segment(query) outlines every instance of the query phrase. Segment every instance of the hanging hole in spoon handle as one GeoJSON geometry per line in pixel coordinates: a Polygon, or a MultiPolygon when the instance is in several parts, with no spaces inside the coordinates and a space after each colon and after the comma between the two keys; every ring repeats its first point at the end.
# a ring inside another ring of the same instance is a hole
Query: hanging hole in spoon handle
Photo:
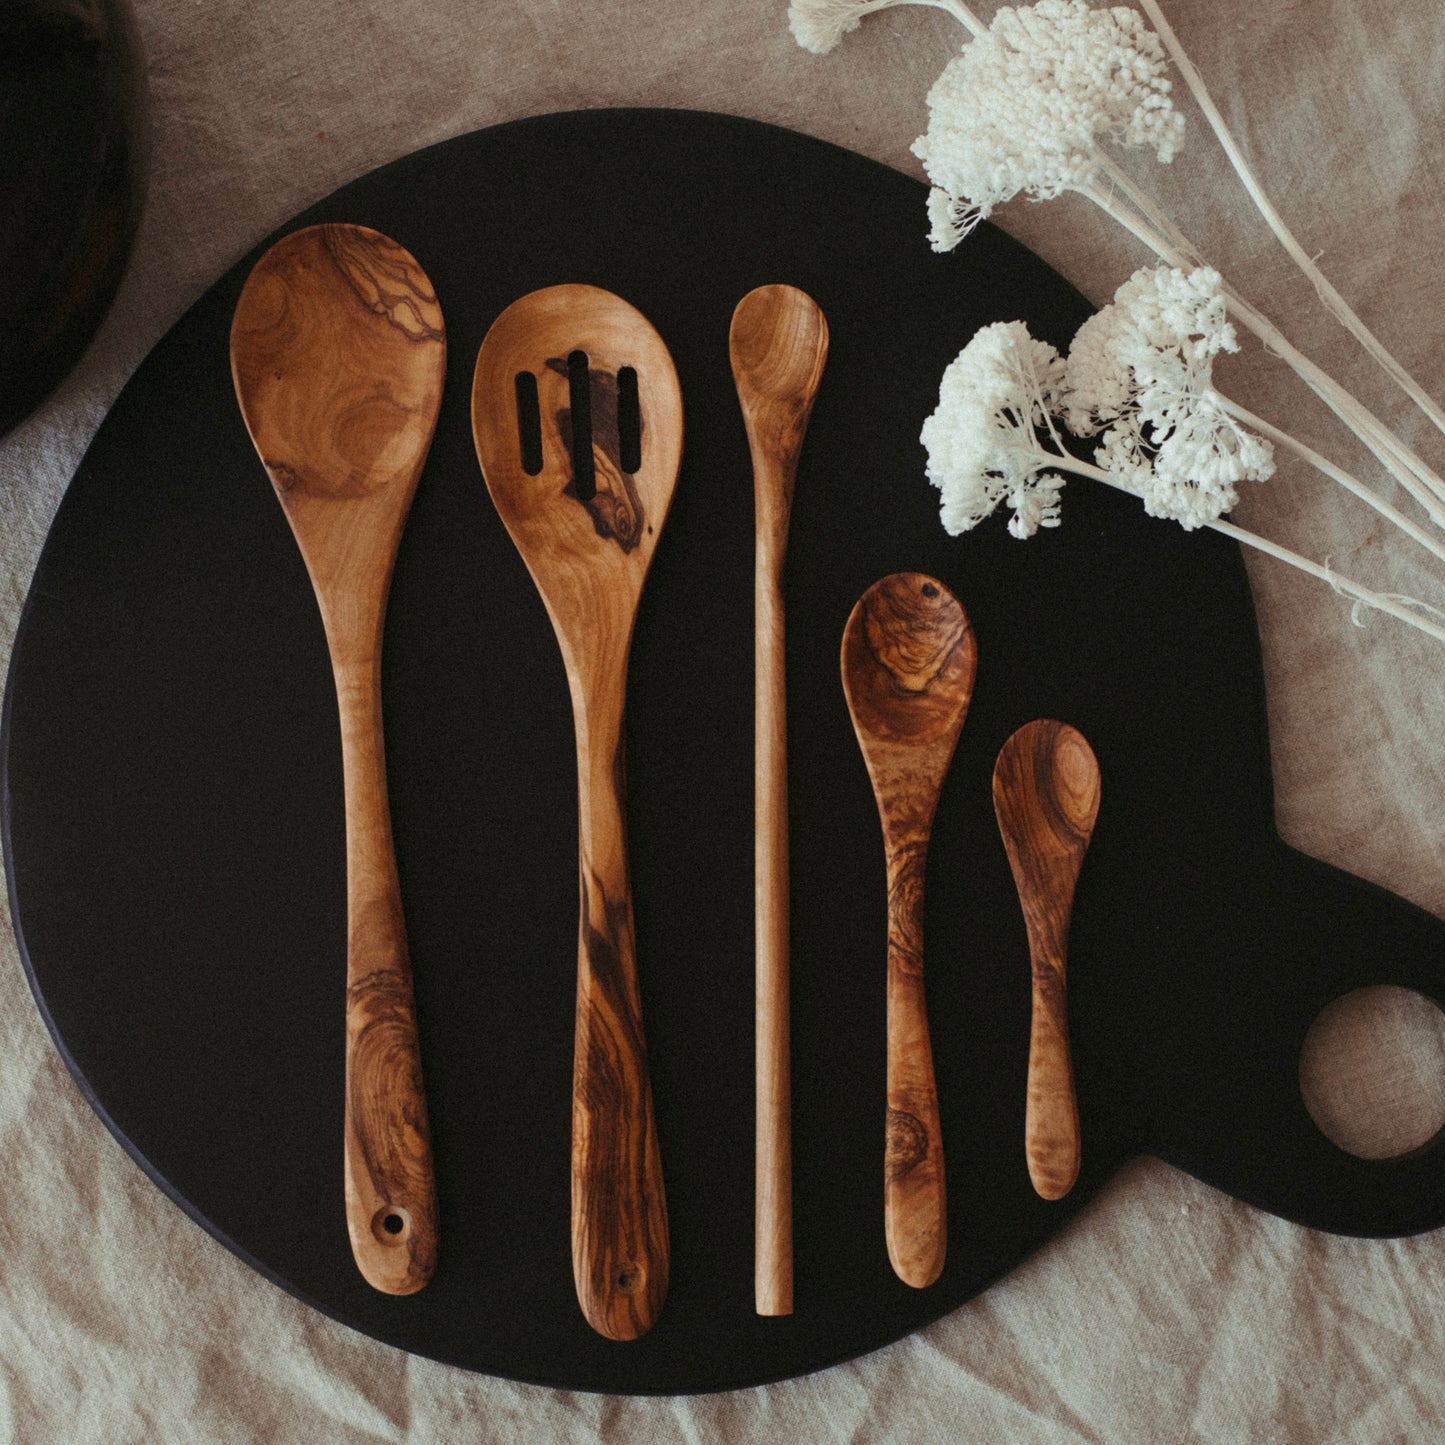
{"type": "Polygon", "coordinates": [[[1101,794],[1098,764],[1087,742],[1072,726],[1051,720],[1036,720],[1015,731],[998,754],[993,780],[995,810],[1024,915],[1031,957],[1032,1007],[1024,1146],[1030,1178],[1038,1195],[1052,1201],[1072,1190],[1081,1166],[1081,1141],[1067,1020],[1066,969],[1067,940],[1077,878],[1095,825],[1101,794]]]}
{"type": "Polygon", "coordinates": [[[976,662],[975,639],[965,610],[942,583],[918,573],[897,573],[876,582],[855,605],[844,631],[841,672],[849,709],[877,801],[884,838],[888,892],[887,985],[887,1127],[885,1157],[885,1233],[893,1269],[906,1284],[922,1288],[934,1282],[942,1272],[947,1246],[947,1210],[942,1138],[924,994],[922,921],[926,855],[937,801],[971,698],[976,662]]]}

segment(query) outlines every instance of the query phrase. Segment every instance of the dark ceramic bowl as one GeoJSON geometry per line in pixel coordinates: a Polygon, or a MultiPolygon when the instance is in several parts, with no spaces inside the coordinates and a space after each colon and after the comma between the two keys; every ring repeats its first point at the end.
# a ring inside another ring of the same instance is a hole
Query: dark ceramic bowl
{"type": "Polygon", "coordinates": [[[0,7],[0,270],[13,281],[0,292],[0,435],[5,433],[36,408],[74,366],[96,332],[118,289],[138,223],[145,188],[147,135],[144,59],[128,0],[6,0],[0,7]]]}

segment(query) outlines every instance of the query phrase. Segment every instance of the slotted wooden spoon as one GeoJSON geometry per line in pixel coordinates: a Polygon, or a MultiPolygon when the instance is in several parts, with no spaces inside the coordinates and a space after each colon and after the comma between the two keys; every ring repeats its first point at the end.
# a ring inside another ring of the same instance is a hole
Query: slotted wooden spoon
{"type": "Polygon", "coordinates": [[[856,604],[846,624],[842,647],[843,686],[876,798],[884,836],[888,889],[887,990],[887,1132],[885,1162],[885,1228],[890,1259],[899,1278],[922,1288],[939,1278],[946,1256],[946,1188],[939,1114],[924,994],[922,921],[927,849],[939,794],[971,699],[976,663],[975,639],[965,611],[944,584],[919,573],[896,573],[874,583],[856,604]]]}
{"type": "Polygon", "coordinates": [[[996,814],[1022,906],[1031,953],[1032,1015],[1026,1104],[1025,1141],[1028,1170],[1037,1193],[1047,1199],[1060,1199],[1072,1188],[1081,1166],[1081,1139],[1067,1023],[1066,958],[1068,934],[1077,879],[1092,836],[1102,793],[1097,760],[1083,735],[1067,724],[1042,718],[1025,725],[1007,740],[996,761],[993,784],[996,814]]]}
{"type": "Polygon", "coordinates": [[[563,656],[575,724],[578,773],[580,908],[572,1153],[572,1245],[575,1283],[583,1314],[597,1331],[612,1339],[632,1340],[651,1328],[663,1303],[668,1279],[668,1226],[640,1006],[624,815],[623,721],[629,651],[639,598],[676,483],[683,435],[680,393],[670,354],[642,314],[611,293],[585,285],[560,285],[529,294],[509,306],[489,329],[478,355],[471,400],[476,451],[490,494],[545,603],[563,656]]]}
{"type": "Polygon", "coordinates": [[[736,307],[730,327],[731,364],[749,443],[755,490],[755,1026],[756,1052],[755,1309],[760,1316],[786,1315],[793,1309],[793,1266],[790,1101],[788,813],[787,805],[785,649],[782,577],[797,463],[827,354],[828,329],[820,308],[806,293],[787,285],[767,285],[749,292],[736,307]]]}
{"type": "Polygon", "coordinates": [[[344,1178],[347,1222],[354,1257],[366,1281],[387,1294],[410,1294],[423,1287],[434,1271],[437,1249],[437,1210],[408,951],[394,854],[385,782],[380,683],[383,620],[397,546],[436,422],[447,352],[442,317],[430,283],[413,257],[395,242],[363,226],[331,224],[297,231],[272,246],[252,270],[236,306],[230,344],[233,379],[244,420],[300,548],[320,608],[334,674],[342,738],[348,919],[344,1178]]]}

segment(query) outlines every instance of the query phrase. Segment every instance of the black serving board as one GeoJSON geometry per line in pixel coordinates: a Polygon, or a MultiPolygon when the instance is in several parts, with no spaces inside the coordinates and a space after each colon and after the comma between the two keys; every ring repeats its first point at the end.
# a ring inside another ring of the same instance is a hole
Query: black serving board
{"type": "Polygon", "coordinates": [[[397,562],[384,650],[388,764],[439,1177],[442,1245],[434,1282],[406,1300],[374,1294],[351,1265],[341,1199],[344,919],[339,742],[324,641],[303,566],[234,405],[226,347],[232,309],[258,246],[184,316],[124,389],[70,485],[37,568],[10,667],[3,738],[5,850],[13,913],[37,1001],[75,1077],[120,1141],[178,1204],[266,1276],[332,1316],[396,1346],[501,1376],[592,1390],[669,1393],[740,1387],[819,1368],[897,1339],[982,1290],[1059,1230],[1127,1157],[1147,1151],[1281,1215],[1334,1231],[1398,1235],[1445,1222],[1445,1174],[1438,1149],[1378,1164],[1347,1156],[1315,1129],[1297,1089],[1299,1045],[1321,1006],[1358,984],[1401,983],[1445,1002],[1445,927],[1396,897],[1286,849],[1275,835],[1257,634],[1244,569],[1231,543],[1148,519],[1135,501],[1081,481],[1068,486],[1063,527],[1019,543],[996,520],[957,540],[942,531],[917,436],[946,364],[982,323],[1017,318],[1063,348],[1089,307],[1038,259],[986,225],[948,257],[930,253],[920,184],[832,145],[734,117],[639,109],[538,117],[455,139],[379,169],[294,220],[363,222],[408,246],[436,284],[452,356],[438,429],[397,562]],[[685,463],[636,626],[627,736],[637,942],[674,1247],[671,1292],[657,1327],[635,1344],[608,1343],[582,1322],[570,1275],[568,1181],[576,895],[574,750],[564,673],[544,610],[486,495],[469,434],[468,383],[485,328],[518,295],[565,280],[610,287],[645,312],[673,350],[686,404],[685,463]],[[892,1276],[883,1237],[885,891],[880,826],[839,683],[839,640],[852,603],[879,576],[906,568],[943,579],[971,613],[980,653],[974,702],[939,807],[927,880],[927,979],[949,1176],[950,1250],[941,1281],[917,1292],[892,1276]],[[752,480],[726,352],[732,307],[752,287],[777,280],[804,287],[826,311],[833,344],[799,474],[788,562],[797,1308],[791,1318],[757,1319],[752,1308],[752,480]],[[1030,981],[1023,924],[991,809],[991,765],[1008,734],[1039,715],[1075,723],[1101,760],[1104,804],[1076,897],[1070,1000],[1085,1155],[1079,1184],[1061,1203],[1034,1196],[1022,1153],[1030,981]]]}

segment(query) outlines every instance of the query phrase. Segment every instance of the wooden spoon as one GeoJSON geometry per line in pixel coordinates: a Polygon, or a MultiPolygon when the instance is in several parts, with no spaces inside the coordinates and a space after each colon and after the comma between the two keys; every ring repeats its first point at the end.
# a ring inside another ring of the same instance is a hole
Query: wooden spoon
{"type": "Polygon", "coordinates": [[[431,285],[413,257],[394,242],[365,227],[333,224],[303,229],[280,240],[256,263],[233,315],[230,350],[234,383],[246,425],[298,543],[319,605],[334,673],[342,738],[348,914],[344,1178],[348,1229],[356,1262],[368,1283],[388,1294],[413,1294],[432,1276],[437,1251],[437,1216],[427,1112],[422,1085],[410,964],[394,856],[385,780],[380,685],[383,621],[396,549],[434,428],[442,391],[446,349],[442,318],[431,285]]]}
{"type": "Polygon", "coordinates": [[[572,1245],[575,1283],[583,1313],[595,1329],[611,1339],[632,1340],[650,1328],[663,1304],[668,1278],[668,1227],[640,1006],[624,819],[623,716],[630,645],[639,597],[673,493],[681,454],[682,414],[678,380],[665,345],[643,316],[614,294],[585,285],[562,285],[531,293],[510,305],[489,329],[478,355],[471,400],[477,453],[491,496],[547,607],[563,656],[574,716],[578,772],[580,907],[572,1159],[572,1245]]]}
{"type": "Polygon", "coordinates": [[[1065,977],[1067,940],[1076,881],[1092,835],[1102,792],[1096,758],[1083,736],[1068,724],[1039,719],[1015,731],[1001,750],[994,771],[993,790],[997,818],[1022,905],[1030,947],[1032,975],[1032,1014],[1025,1129],[1026,1155],[1030,1177],[1039,1196],[1051,1200],[1063,1197],[1072,1188],[1080,1169],[1081,1143],[1068,1033],[1065,977]]]}
{"type": "Polygon", "coordinates": [[[946,1250],[946,1195],[942,1143],[924,993],[922,921],[926,856],[937,801],[971,698],[976,662],[975,638],[965,611],[944,585],[919,573],[896,573],[872,585],[855,606],[845,628],[842,649],[843,683],[854,725],[874,789],[883,829],[888,879],[887,1074],[887,1143],[885,1161],[885,1224],[890,1261],[899,1277],[916,1288],[933,1283],[942,1271],[946,1250]]]}
{"type": "Polygon", "coordinates": [[[784,613],[781,580],[798,458],[827,355],[828,329],[822,313],[810,296],[788,285],[767,285],[751,291],[736,307],[730,329],[730,358],[749,443],[755,486],[755,1016],[756,1064],[755,1309],[762,1316],[790,1315],[793,1307],[793,1271],[790,1096],[788,843],[784,613]]]}

